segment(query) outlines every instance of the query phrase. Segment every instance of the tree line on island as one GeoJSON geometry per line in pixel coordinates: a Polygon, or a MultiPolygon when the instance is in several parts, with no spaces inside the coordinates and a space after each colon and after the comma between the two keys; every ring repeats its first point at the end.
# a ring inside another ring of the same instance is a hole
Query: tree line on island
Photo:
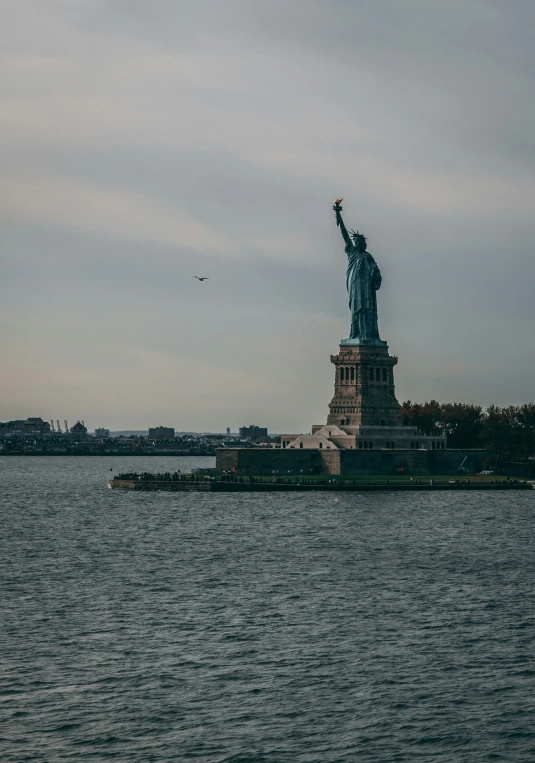
{"type": "Polygon", "coordinates": [[[404,424],[418,427],[425,435],[446,434],[448,438],[448,447],[463,449],[482,448],[492,450],[500,460],[525,460],[535,454],[535,403],[530,403],[519,406],[511,406],[501,407],[493,405],[485,409],[479,405],[460,403],[442,403],[433,400],[423,403],[403,402],[401,412],[404,424]]]}

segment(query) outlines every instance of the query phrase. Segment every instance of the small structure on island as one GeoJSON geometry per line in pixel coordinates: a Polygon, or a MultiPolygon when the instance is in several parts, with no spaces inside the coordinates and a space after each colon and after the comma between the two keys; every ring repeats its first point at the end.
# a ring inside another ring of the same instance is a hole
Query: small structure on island
{"type": "Polygon", "coordinates": [[[338,353],[329,358],[335,369],[334,395],[330,403],[326,423],[313,425],[309,434],[286,433],[281,435],[281,448],[264,450],[229,448],[217,452],[217,466],[220,471],[255,474],[279,473],[382,474],[456,474],[462,462],[469,462],[473,471],[480,469],[491,454],[485,451],[467,451],[447,450],[446,435],[426,435],[415,427],[403,425],[400,405],[395,396],[394,369],[399,359],[389,353],[388,343],[380,338],[378,323],[377,294],[382,282],[381,272],[374,258],[368,251],[366,237],[357,231],[349,233],[342,218],[341,198],[334,202],[335,219],[343,237],[347,259],[346,282],[351,319],[349,337],[340,341],[338,353]]]}

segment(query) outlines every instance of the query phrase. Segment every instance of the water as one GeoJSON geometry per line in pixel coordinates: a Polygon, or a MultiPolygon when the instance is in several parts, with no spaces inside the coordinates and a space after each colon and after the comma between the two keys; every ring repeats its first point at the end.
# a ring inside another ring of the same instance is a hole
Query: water
{"type": "Polygon", "coordinates": [[[0,458],[1,541],[0,702],[1,763],[73,761],[141,763],[177,761],[279,762],[514,761],[535,761],[534,690],[534,493],[470,494],[150,494],[111,491],[106,485],[110,470],[174,470],[178,464],[212,465],[207,459],[16,458],[0,458]]]}

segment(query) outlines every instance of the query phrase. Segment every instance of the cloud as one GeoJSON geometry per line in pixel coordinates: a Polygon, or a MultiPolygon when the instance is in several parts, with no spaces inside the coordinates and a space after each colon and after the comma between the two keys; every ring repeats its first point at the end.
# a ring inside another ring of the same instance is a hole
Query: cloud
{"type": "Polygon", "coordinates": [[[88,185],[62,178],[4,178],[0,188],[0,211],[5,217],[24,222],[45,222],[83,229],[88,231],[174,244],[195,249],[209,248],[214,251],[231,254],[235,251],[232,244],[216,233],[172,207],[135,193],[88,185]]]}
{"type": "MultiPolygon", "coordinates": [[[[210,429],[218,404],[240,419],[240,394],[244,414],[261,421],[268,394],[277,426],[300,429],[306,410],[323,412],[332,387],[328,357],[348,325],[344,253],[332,216],[331,199],[341,194],[348,224],[366,231],[385,278],[379,297],[381,330],[400,357],[399,378],[404,395],[491,397],[500,402],[530,397],[533,386],[533,298],[535,100],[532,96],[534,6],[526,0],[450,0],[379,0],[369,3],[346,0],[252,3],[248,0],[160,0],[155,4],[138,0],[23,0],[4,4],[0,69],[3,179],[0,194],[5,233],[2,261],[0,321],[18,340],[5,345],[4,363],[16,368],[41,345],[56,362],[53,375],[37,373],[27,405],[39,406],[39,377],[47,388],[47,400],[60,399],[60,377],[73,381],[61,346],[78,346],[73,316],[95,329],[86,335],[78,369],[88,356],[99,374],[110,325],[118,347],[135,335],[154,376],[168,374],[173,354],[182,365],[158,400],[158,411],[187,398],[188,378],[203,351],[211,356],[208,376],[217,391],[211,412],[196,399],[190,412],[199,429],[210,429]],[[209,288],[193,290],[191,277],[200,266],[210,277],[209,288]],[[57,286],[61,293],[62,318],[54,320],[49,307],[57,286]],[[508,365],[521,373],[504,373],[499,348],[506,346],[508,365]],[[229,364],[243,372],[244,387],[229,372],[229,364]],[[36,321],[41,331],[36,345],[31,337],[36,321]],[[246,388],[263,390],[247,396],[246,388]]],[[[93,410],[114,415],[103,384],[95,384],[92,394],[93,410]]],[[[141,373],[135,400],[150,406],[151,377],[141,373]]],[[[129,374],[129,360],[121,354],[114,378],[129,374]]],[[[10,417],[10,391],[0,416],[10,417]]]]}

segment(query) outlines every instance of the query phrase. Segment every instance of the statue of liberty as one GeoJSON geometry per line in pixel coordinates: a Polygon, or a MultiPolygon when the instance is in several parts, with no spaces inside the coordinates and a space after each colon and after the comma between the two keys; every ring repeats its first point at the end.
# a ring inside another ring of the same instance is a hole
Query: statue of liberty
{"type": "Polygon", "coordinates": [[[340,204],[343,199],[337,199],[334,203],[337,224],[340,228],[345,244],[345,251],[348,257],[346,280],[351,316],[351,330],[349,340],[342,340],[347,343],[356,344],[360,341],[364,344],[387,344],[381,340],[379,335],[376,291],[380,288],[382,280],[380,271],[372,255],[366,251],[367,242],[365,236],[352,230],[350,236],[341,217],[342,208],[340,204]]]}

